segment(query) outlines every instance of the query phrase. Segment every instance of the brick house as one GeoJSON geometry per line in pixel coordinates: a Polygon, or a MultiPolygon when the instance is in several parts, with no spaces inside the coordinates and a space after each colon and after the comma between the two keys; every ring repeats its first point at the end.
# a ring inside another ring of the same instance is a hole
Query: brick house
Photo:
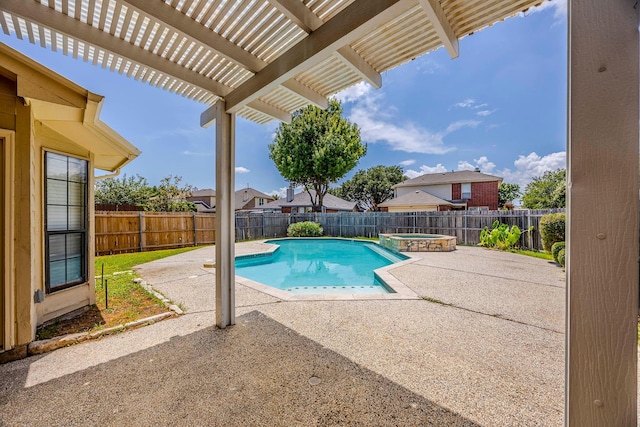
{"type": "Polygon", "coordinates": [[[393,186],[395,197],[379,205],[383,211],[395,212],[412,211],[423,211],[470,210],[474,209],[483,210],[498,210],[498,188],[502,181],[501,177],[485,174],[476,169],[475,171],[460,171],[426,174],[408,180],[393,186]]]}

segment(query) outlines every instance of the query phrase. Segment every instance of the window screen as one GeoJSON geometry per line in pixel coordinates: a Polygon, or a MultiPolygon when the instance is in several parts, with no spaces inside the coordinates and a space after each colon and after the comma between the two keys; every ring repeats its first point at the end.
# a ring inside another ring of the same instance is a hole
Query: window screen
{"type": "Polygon", "coordinates": [[[461,186],[461,198],[464,199],[471,199],[471,183],[462,183],[461,186]]]}
{"type": "Polygon", "coordinates": [[[69,287],[86,281],[87,261],[87,183],[88,165],[87,161],[50,152],[45,152],[45,238],[46,260],[46,288],[48,293],[69,287]]]}

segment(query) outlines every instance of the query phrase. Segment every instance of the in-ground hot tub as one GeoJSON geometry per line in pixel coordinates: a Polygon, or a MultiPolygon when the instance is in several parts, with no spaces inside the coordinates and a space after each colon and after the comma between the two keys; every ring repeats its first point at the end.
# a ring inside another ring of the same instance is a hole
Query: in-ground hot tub
{"type": "Polygon", "coordinates": [[[379,234],[380,245],[386,248],[399,252],[444,252],[456,250],[456,237],[443,235],[421,234],[379,234]]]}

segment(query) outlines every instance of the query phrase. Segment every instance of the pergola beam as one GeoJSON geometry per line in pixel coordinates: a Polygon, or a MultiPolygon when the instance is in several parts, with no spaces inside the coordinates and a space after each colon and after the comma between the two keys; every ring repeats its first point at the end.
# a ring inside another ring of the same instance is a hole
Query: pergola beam
{"type": "Polygon", "coordinates": [[[80,21],[65,15],[37,2],[20,0],[3,0],[0,5],[0,9],[21,17],[26,20],[35,22],[79,40],[91,41],[93,45],[117,55],[188,83],[211,92],[218,96],[223,97],[230,93],[232,89],[219,83],[159,56],[109,34],[97,28],[92,27],[80,21]]]}
{"type": "Polygon", "coordinates": [[[338,49],[365,35],[386,22],[402,13],[413,2],[409,0],[357,0],[298,43],[232,92],[226,98],[226,106],[229,112],[236,112],[243,106],[267,93],[272,89],[306,69],[317,64],[331,55],[338,49]]]}
{"type": "Polygon", "coordinates": [[[225,57],[231,61],[241,66],[254,73],[265,67],[268,64],[245,50],[209,29],[162,1],[136,0],[120,0],[120,3],[136,8],[141,12],[161,22],[166,26],[193,39],[225,57]],[[172,23],[170,27],[168,23],[172,23]]]}
{"type": "MultiPolygon", "coordinates": [[[[323,21],[318,17],[302,3],[297,0],[271,0],[269,1],[291,20],[297,24],[302,29],[308,33],[315,31],[323,25],[323,21]]],[[[342,47],[336,51],[337,57],[354,72],[358,74],[366,81],[374,87],[378,89],[382,87],[382,77],[369,63],[352,48],[348,45],[342,47]]]]}
{"type": "Polygon", "coordinates": [[[323,21],[299,0],[269,0],[270,3],[305,32],[310,33],[314,31],[323,25],[323,21]]]}
{"type": "Polygon", "coordinates": [[[304,98],[314,105],[325,110],[328,106],[328,102],[327,98],[321,95],[307,86],[292,78],[286,81],[282,85],[282,87],[304,98]]]}
{"type": "Polygon", "coordinates": [[[458,40],[443,10],[439,0],[418,0],[423,10],[428,17],[433,27],[444,46],[447,50],[451,58],[454,59],[459,56],[459,45],[458,40]]]}
{"type": "Polygon", "coordinates": [[[382,76],[361,56],[352,48],[349,45],[336,50],[336,55],[340,58],[342,62],[359,75],[372,86],[377,89],[382,88],[382,76]]]}
{"type": "MultiPolygon", "coordinates": [[[[172,29],[200,43],[253,73],[257,73],[265,67],[267,63],[190,18],[164,2],[150,4],[149,0],[119,0],[124,4],[130,5],[142,12],[164,23],[172,22],[172,29]]],[[[288,85],[287,89],[316,105],[321,104],[327,104],[326,98],[307,87],[302,88],[295,81],[288,85]],[[324,101],[319,101],[319,98],[324,98],[324,101]]],[[[287,122],[291,120],[290,113],[280,110],[261,101],[249,106],[252,108],[262,112],[276,119],[287,122]]],[[[319,21],[319,25],[322,25],[322,21],[310,12],[308,8],[298,1],[291,1],[279,0],[287,4],[287,8],[283,7],[278,8],[283,12],[289,8],[297,10],[305,10],[319,21]]],[[[286,16],[298,23],[293,13],[285,13],[286,16]]],[[[274,1],[274,5],[279,5],[279,1],[274,1]]]]}
{"type": "Polygon", "coordinates": [[[275,118],[283,122],[287,123],[291,123],[291,114],[258,99],[247,104],[247,106],[253,109],[275,118]]]}

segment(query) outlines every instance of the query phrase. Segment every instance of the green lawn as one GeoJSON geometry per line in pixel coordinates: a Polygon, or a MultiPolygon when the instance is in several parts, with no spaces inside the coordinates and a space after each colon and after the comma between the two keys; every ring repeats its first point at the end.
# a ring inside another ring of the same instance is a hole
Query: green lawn
{"type": "Polygon", "coordinates": [[[147,252],[121,254],[95,257],[96,304],[90,307],[80,315],[71,319],[62,320],[37,330],[37,339],[46,339],[66,334],[93,331],[116,326],[168,311],[162,302],[148,292],[138,284],[133,282],[134,278],[138,277],[136,273],[131,271],[134,266],[196,249],[195,247],[163,250],[147,252]],[[101,276],[104,265],[104,282],[101,276]],[[107,306],[107,294],[108,290],[108,309],[107,306]]]}

